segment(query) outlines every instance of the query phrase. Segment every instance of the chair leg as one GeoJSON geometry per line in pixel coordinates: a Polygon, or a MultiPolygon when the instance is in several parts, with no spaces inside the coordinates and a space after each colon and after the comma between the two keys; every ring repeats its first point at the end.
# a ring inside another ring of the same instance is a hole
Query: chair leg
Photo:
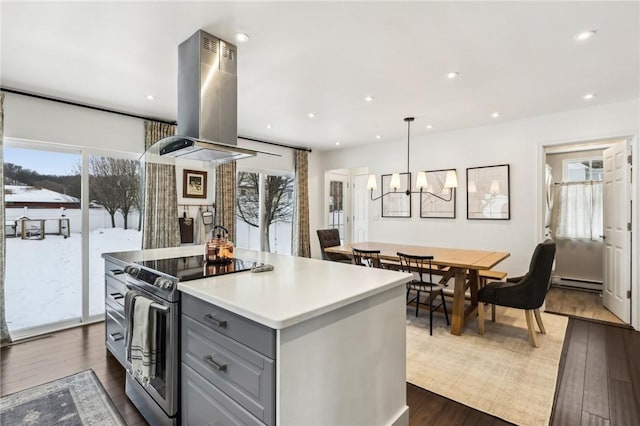
{"type": "Polygon", "coordinates": [[[442,289],[441,289],[440,293],[442,302],[443,310],[444,308],[445,317],[447,325],[450,325],[449,317],[448,316],[447,307],[445,302],[444,293],[442,289]]]}
{"type": "Polygon", "coordinates": [[[417,294],[416,299],[416,309],[415,316],[418,317],[419,308],[420,298],[420,291],[416,291],[417,294]]]}
{"type": "Polygon", "coordinates": [[[479,302],[477,306],[478,316],[478,331],[480,335],[484,335],[484,324],[485,316],[484,307],[484,303],[480,302],[479,302]]]}
{"type": "Polygon", "coordinates": [[[433,292],[430,291],[428,294],[429,302],[429,307],[430,325],[430,335],[432,335],[433,314],[433,292]]]}
{"type": "Polygon", "coordinates": [[[525,313],[527,324],[530,340],[531,345],[534,347],[539,347],[537,340],[536,333],[533,323],[533,310],[525,310],[525,313]]]}
{"type": "Polygon", "coordinates": [[[546,334],[546,331],[543,324],[539,310],[540,309],[535,309],[534,312],[536,321],[540,330],[542,334],[546,334]]]}
{"type": "Polygon", "coordinates": [[[491,321],[494,322],[496,321],[496,306],[497,305],[493,304],[491,306],[491,321]]]}

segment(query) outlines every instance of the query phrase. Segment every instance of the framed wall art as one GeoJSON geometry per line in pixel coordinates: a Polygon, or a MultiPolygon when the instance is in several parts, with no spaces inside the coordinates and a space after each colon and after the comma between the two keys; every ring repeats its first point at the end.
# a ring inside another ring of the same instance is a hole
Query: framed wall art
{"type": "Polygon", "coordinates": [[[454,169],[446,169],[441,170],[425,171],[427,182],[426,192],[423,191],[420,195],[420,218],[456,218],[456,188],[444,188],[447,172],[454,169]],[[451,201],[446,201],[431,194],[434,194],[445,199],[449,199],[451,201]]]}
{"type": "Polygon", "coordinates": [[[184,169],[183,172],[183,198],[207,198],[207,171],[200,171],[184,169]]]}
{"type": "Polygon", "coordinates": [[[510,220],[510,173],[508,164],[501,165],[469,168],[466,169],[467,187],[467,219],[510,220]]]}
{"type": "MultiPolygon", "coordinates": [[[[405,191],[411,180],[411,173],[400,173],[400,188],[395,192],[390,192],[382,197],[382,217],[402,217],[406,218],[411,217],[411,197],[406,195],[405,191]]],[[[386,175],[381,175],[381,186],[383,193],[389,192],[390,191],[389,187],[392,175],[388,174],[386,175]]]]}

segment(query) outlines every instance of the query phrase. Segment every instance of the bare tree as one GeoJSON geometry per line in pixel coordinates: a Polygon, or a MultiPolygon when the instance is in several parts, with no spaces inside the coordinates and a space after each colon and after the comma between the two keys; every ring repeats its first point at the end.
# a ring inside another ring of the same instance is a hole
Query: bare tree
{"type": "Polygon", "coordinates": [[[238,193],[236,200],[236,216],[251,226],[261,228],[261,251],[270,251],[270,237],[269,230],[271,224],[279,222],[287,222],[291,221],[293,210],[292,198],[293,194],[293,178],[285,176],[277,176],[267,175],[264,179],[264,201],[262,218],[260,215],[260,200],[259,193],[260,181],[258,173],[246,172],[239,172],[237,181],[238,193]]]}
{"type": "Polygon", "coordinates": [[[115,213],[120,211],[124,218],[124,228],[127,229],[128,225],[128,213],[139,204],[139,183],[137,162],[132,160],[120,159],[105,157],[91,156],[89,160],[89,170],[91,179],[90,186],[91,199],[102,205],[107,211],[111,218],[111,225],[115,229],[115,213]]]}

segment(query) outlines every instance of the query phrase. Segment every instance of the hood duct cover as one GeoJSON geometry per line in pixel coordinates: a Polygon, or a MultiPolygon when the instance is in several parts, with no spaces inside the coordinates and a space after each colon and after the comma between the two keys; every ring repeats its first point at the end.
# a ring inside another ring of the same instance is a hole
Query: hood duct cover
{"type": "Polygon", "coordinates": [[[178,118],[177,135],[160,140],[148,148],[143,155],[146,160],[152,158],[146,155],[160,156],[160,163],[164,158],[171,157],[221,163],[255,156],[259,151],[237,147],[237,51],[236,46],[200,30],[178,46],[178,118]]]}

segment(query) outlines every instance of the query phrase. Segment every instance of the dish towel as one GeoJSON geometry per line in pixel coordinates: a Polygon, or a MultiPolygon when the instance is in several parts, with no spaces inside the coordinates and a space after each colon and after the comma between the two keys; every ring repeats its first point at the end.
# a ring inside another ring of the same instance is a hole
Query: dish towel
{"type": "Polygon", "coordinates": [[[130,318],[129,331],[127,338],[128,348],[128,358],[130,361],[130,368],[129,372],[144,385],[147,386],[151,378],[155,377],[157,356],[156,333],[156,329],[157,325],[155,311],[150,307],[153,301],[137,292],[133,291],[128,291],[125,300],[125,309],[130,318]]]}

